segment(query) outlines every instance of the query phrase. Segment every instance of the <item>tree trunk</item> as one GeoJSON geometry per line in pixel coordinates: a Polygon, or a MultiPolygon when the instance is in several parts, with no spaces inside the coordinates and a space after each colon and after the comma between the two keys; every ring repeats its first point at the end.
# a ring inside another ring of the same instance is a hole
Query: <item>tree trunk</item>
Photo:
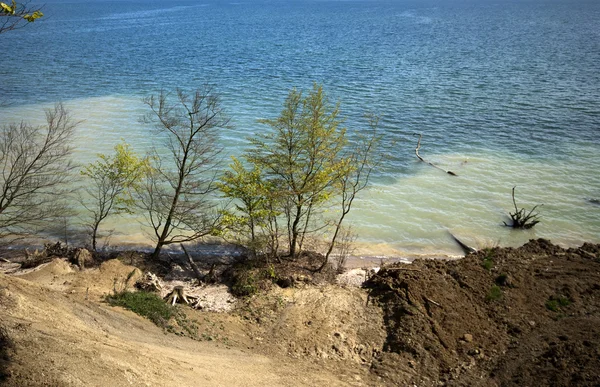
{"type": "Polygon", "coordinates": [[[193,260],[192,256],[189,254],[182,242],[180,245],[184,252],[191,267],[200,283],[204,282],[204,277],[197,266],[193,260]]]}
{"type": "Polygon", "coordinates": [[[97,251],[97,245],[96,241],[97,233],[98,226],[96,225],[95,225],[92,232],[92,247],[93,251],[97,251]]]}
{"type": "Polygon", "coordinates": [[[162,248],[164,245],[163,243],[159,241],[156,246],[155,249],[151,255],[151,258],[154,259],[158,259],[162,248]]]}
{"type": "Polygon", "coordinates": [[[291,258],[295,258],[297,253],[296,250],[299,232],[298,231],[298,225],[300,221],[301,207],[302,206],[297,206],[296,209],[296,215],[292,225],[290,245],[289,254],[291,258]]]}

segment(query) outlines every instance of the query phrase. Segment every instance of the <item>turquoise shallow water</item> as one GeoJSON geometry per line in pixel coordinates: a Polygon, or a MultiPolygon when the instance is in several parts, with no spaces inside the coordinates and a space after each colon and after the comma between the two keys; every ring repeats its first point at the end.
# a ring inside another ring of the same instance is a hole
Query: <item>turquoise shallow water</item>
{"type": "MultiPolygon", "coordinates": [[[[255,120],[277,115],[289,88],[309,88],[314,81],[322,83],[333,101],[339,101],[350,132],[361,130],[365,111],[382,115],[381,126],[386,135],[382,149],[390,156],[375,177],[373,186],[359,201],[351,217],[361,251],[372,254],[395,255],[408,251],[415,253],[458,253],[446,230],[450,230],[474,246],[515,245],[537,236],[570,245],[586,240],[600,242],[600,208],[584,200],[600,197],[600,45],[600,3],[591,1],[474,1],[252,1],[240,3],[217,1],[136,2],[84,1],[45,3],[46,21],[0,36],[3,48],[0,58],[0,101],[6,101],[0,112],[0,123],[23,119],[40,120],[42,108],[62,99],[82,122],[78,133],[76,158],[81,162],[92,161],[97,152],[107,152],[122,137],[142,153],[154,142],[138,119],[145,113],[141,98],[162,88],[192,88],[208,82],[216,86],[236,128],[221,133],[228,154],[240,154],[250,134],[264,129],[255,120]],[[517,232],[500,226],[511,206],[510,189],[516,185],[518,205],[529,207],[541,203],[542,222],[531,231],[517,232]],[[422,156],[460,175],[455,178],[419,162],[414,155],[415,132],[423,133],[422,156]]],[[[116,238],[138,241],[145,237],[133,219],[116,219],[114,226],[125,235],[116,238]]]]}

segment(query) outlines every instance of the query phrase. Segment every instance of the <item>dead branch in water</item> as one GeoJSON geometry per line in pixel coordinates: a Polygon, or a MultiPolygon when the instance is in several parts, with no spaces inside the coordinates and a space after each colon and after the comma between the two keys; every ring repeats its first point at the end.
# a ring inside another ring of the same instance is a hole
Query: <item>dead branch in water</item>
{"type": "Polygon", "coordinates": [[[457,174],[451,171],[447,170],[446,170],[436,165],[431,162],[427,161],[424,159],[419,155],[419,151],[421,144],[422,134],[416,133],[412,134],[419,137],[419,138],[417,146],[415,150],[415,153],[417,157],[420,161],[424,162],[432,166],[433,167],[443,171],[448,174],[455,176],[457,176],[457,174]]]}
{"type": "Polygon", "coordinates": [[[541,221],[538,219],[539,213],[533,213],[539,205],[534,206],[527,214],[525,208],[518,209],[515,198],[515,187],[512,188],[512,198],[515,209],[515,213],[509,213],[512,220],[512,224],[508,224],[504,221],[504,225],[514,228],[527,229],[531,228],[541,221]]]}
{"type": "Polygon", "coordinates": [[[600,199],[588,198],[590,199],[586,199],[589,203],[597,205],[600,205],[600,199]]]}
{"type": "Polygon", "coordinates": [[[450,235],[454,240],[461,248],[464,252],[466,254],[476,253],[477,251],[476,249],[469,246],[463,242],[455,236],[450,232],[448,230],[448,232],[450,235]]]}

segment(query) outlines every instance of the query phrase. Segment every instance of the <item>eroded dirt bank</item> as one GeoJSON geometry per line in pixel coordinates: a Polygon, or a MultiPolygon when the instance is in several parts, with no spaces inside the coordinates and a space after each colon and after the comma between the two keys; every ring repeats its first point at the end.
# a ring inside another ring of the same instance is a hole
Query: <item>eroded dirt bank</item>
{"type": "Polygon", "coordinates": [[[597,386],[600,380],[600,246],[587,244],[578,249],[564,250],[543,240],[536,240],[518,248],[489,249],[453,262],[417,261],[409,266],[398,265],[383,270],[367,284],[371,291],[371,297],[381,305],[384,311],[387,337],[382,354],[373,364],[373,371],[392,385],[415,384],[421,386],[445,385],[486,386],[496,385],[507,386],[597,386]]]}
{"type": "Polygon", "coordinates": [[[284,289],[275,286],[267,292],[239,302],[229,314],[184,309],[195,332],[167,333],[134,313],[105,304],[101,299],[135,269],[116,260],[107,261],[98,267],[81,271],[63,260],[56,260],[27,274],[15,276],[0,275],[0,384],[12,385],[101,386],[109,385],[190,386],[311,386],[466,385],[470,386],[575,385],[596,385],[600,379],[600,246],[587,244],[578,249],[565,250],[539,239],[517,249],[489,249],[456,261],[422,261],[385,267],[368,281],[365,289],[332,285],[313,285],[309,279],[284,289]]]}

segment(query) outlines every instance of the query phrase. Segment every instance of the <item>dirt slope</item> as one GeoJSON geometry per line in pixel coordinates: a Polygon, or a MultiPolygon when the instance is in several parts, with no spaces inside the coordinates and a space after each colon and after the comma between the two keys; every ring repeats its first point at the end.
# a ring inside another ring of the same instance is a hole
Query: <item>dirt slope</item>
{"type": "Polygon", "coordinates": [[[367,289],[298,282],[292,288],[274,288],[240,302],[232,313],[214,313],[187,309],[186,314],[197,330],[196,340],[164,332],[144,318],[101,302],[104,295],[123,285],[126,276],[139,277],[141,272],[116,260],[106,261],[97,268],[80,271],[61,259],[17,276],[0,275],[0,382],[10,386],[146,386],[402,386],[407,385],[430,386],[599,386],[600,377],[600,245],[584,244],[581,248],[565,250],[540,239],[518,248],[491,248],[455,261],[423,260],[385,267],[367,283],[367,289]]]}
{"type": "Polygon", "coordinates": [[[564,250],[544,240],[536,240],[518,248],[490,249],[453,262],[417,261],[410,265],[398,265],[382,270],[370,281],[371,297],[383,307],[388,336],[382,354],[372,367],[390,385],[416,384],[420,386],[449,385],[480,386],[572,386],[598,386],[600,379],[600,246],[587,244],[578,249],[564,250]]]}
{"type": "Polygon", "coordinates": [[[124,279],[134,268],[125,266],[117,261],[108,261],[101,268],[82,273],[75,272],[65,261],[57,260],[43,268],[18,278],[0,275],[0,382],[8,386],[218,386],[250,386],[349,385],[339,380],[339,376],[323,370],[318,366],[289,359],[274,359],[245,350],[229,348],[221,343],[197,341],[165,333],[150,322],[130,312],[98,302],[102,293],[108,293],[115,283],[124,279]]]}

